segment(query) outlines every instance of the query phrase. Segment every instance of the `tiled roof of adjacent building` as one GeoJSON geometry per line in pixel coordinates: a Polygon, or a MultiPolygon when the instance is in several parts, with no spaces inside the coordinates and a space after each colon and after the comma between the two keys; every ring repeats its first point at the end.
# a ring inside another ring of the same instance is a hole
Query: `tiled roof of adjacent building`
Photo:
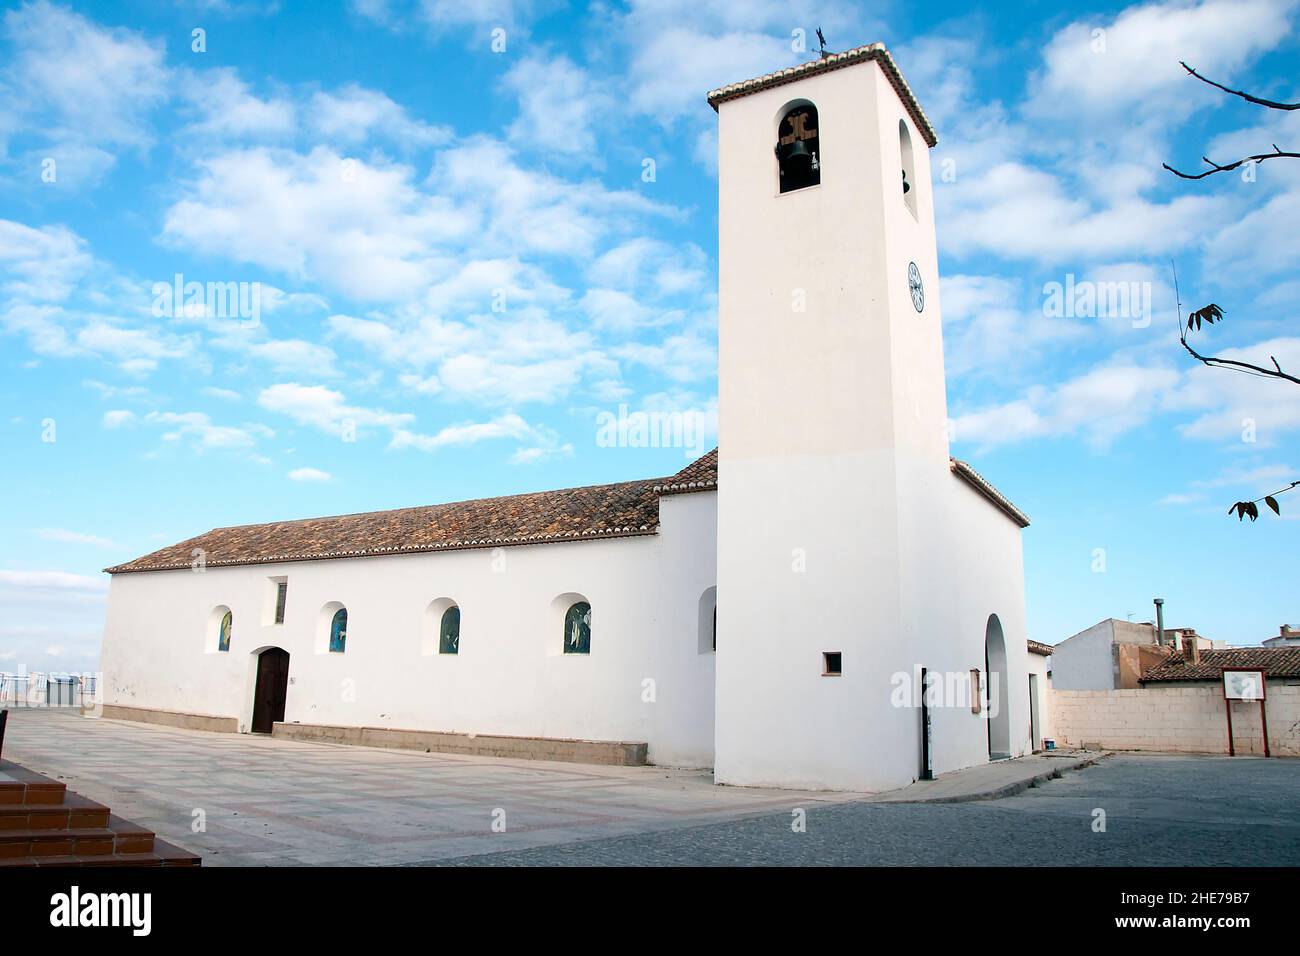
{"type": "Polygon", "coordinates": [[[1028,527],[1031,521],[1028,517],[971,466],[966,462],[953,458],[951,462],[951,470],[964,480],[1022,528],[1028,527]]]}
{"type": "MultiPolygon", "coordinates": [[[[655,534],[659,523],[659,499],[664,496],[718,489],[718,449],[714,449],[672,476],[401,509],[219,528],[105,570],[109,573],[185,569],[200,559],[206,567],[233,566],[601,539],[655,534]]],[[[952,469],[1023,528],[1029,520],[965,463],[953,460],[952,469]]]]}
{"type": "Polygon", "coordinates": [[[1027,640],[1027,645],[1029,652],[1041,656],[1051,656],[1053,653],[1053,646],[1029,639],[1031,640],[1027,640]]]}
{"type": "Polygon", "coordinates": [[[838,53],[827,54],[815,60],[748,80],[727,85],[709,92],[707,98],[710,105],[716,110],[720,103],[774,87],[784,85],[814,75],[873,60],[879,63],[926,142],[933,148],[937,143],[937,135],[917,100],[887,49],[882,43],[874,43],[838,53]]]}
{"type": "Polygon", "coordinates": [[[716,489],[718,484],[718,448],[715,449],[693,462],[677,474],[655,486],[655,490],[661,494],[672,494],[716,489]]]}
{"type": "Polygon", "coordinates": [[[105,570],[112,573],[190,568],[200,554],[205,566],[227,566],[505,546],[655,534],[659,519],[658,499],[662,494],[712,490],[717,488],[717,449],[668,477],[375,512],[220,528],[105,570]]]}
{"type": "Polygon", "coordinates": [[[1300,677],[1300,647],[1286,648],[1232,648],[1220,650],[1202,650],[1198,662],[1193,662],[1176,653],[1148,669],[1140,679],[1143,683],[1173,681],[1219,681],[1224,668],[1258,668],[1264,670],[1267,678],[1300,677]]]}

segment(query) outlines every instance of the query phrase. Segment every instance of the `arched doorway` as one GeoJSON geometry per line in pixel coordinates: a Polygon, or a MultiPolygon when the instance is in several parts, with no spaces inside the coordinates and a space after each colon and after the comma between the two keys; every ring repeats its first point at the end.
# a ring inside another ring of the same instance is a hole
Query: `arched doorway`
{"type": "Polygon", "coordinates": [[[988,711],[987,715],[988,749],[990,760],[1005,759],[1011,757],[1007,657],[1004,633],[998,615],[992,614],[986,623],[986,670],[988,711]]]}
{"type": "Polygon", "coordinates": [[[290,654],[277,646],[261,651],[258,657],[251,732],[271,734],[274,722],[284,721],[288,682],[290,654]]]}

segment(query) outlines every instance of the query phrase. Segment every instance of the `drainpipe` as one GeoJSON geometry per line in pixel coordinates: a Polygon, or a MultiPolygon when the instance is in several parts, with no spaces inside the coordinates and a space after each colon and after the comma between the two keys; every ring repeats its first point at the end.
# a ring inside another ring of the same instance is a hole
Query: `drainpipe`
{"type": "Polygon", "coordinates": [[[934,780],[932,767],[931,750],[931,719],[927,700],[928,676],[927,668],[922,667],[920,672],[921,696],[922,746],[922,770],[920,780],[934,780]]]}
{"type": "Polygon", "coordinates": [[[1158,643],[1162,648],[1165,644],[1165,635],[1163,623],[1163,609],[1164,599],[1155,597],[1154,601],[1156,612],[1158,639],[1158,643]]]}

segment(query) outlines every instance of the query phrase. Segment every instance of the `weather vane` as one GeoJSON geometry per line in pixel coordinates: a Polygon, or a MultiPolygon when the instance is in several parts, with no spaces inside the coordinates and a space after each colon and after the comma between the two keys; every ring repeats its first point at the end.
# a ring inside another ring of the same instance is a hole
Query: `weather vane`
{"type": "Polygon", "coordinates": [[[820,57],[824,58],[830,55],[826,48],[826,41],[822,30],[819,26],[816,30],[816,34],[820,45],[820,57]]]}

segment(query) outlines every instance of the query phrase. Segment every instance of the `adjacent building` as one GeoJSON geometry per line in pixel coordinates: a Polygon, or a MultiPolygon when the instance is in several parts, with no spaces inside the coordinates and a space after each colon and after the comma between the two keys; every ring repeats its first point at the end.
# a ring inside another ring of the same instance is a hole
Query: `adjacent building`
{"type": "Polygon", "coordinates": [[[1262,646],[1271,648],[1284,647],[1300,647],[1300,631],[1293,630],[1289,625],[1281,625],[1278,634],[1261,642],[1262,646]]]}
{"type": "Polygon", "coordinates": [[[1164,643],[1154,623],[1123,621],[1110,617],[1054,645],[1053,650],[1053,686],[1058,690],[1103,690],[1138,688],[1142,674],[1190,641],[1202,650],[1225,647],[1224,642],[1216,642],[1196,633],[1194,628],[1164,628],[1164,643]]]}

